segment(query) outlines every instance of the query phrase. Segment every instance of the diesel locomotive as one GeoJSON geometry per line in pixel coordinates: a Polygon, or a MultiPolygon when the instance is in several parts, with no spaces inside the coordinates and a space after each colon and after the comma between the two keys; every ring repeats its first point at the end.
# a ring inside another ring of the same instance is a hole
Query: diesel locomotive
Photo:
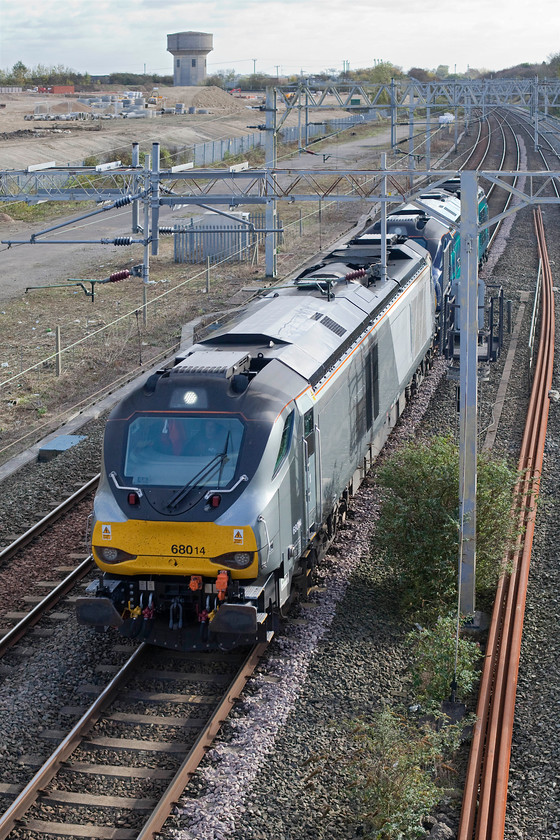
{"type": "Polygon", "coordinates": [[[101,573],[76,604],[80,623],[117,627],[122,634],[141,638],[155,645],[183,650],[225,649],[269,638],[295,593],[305,590],[313,567],[324,554],[346,512],[349,498],[375,458],[431,360],[436,320],[436,302],[430,254],[420,243],[393,233],[387,236],[387,274],[382,273],[380,235],[367,230],[285,285],[263,293],[224,325],[178,355],[175,364],[152,375],[113,410],[106,425],[101,479],[94,503],[93,556],[101,573]]]}

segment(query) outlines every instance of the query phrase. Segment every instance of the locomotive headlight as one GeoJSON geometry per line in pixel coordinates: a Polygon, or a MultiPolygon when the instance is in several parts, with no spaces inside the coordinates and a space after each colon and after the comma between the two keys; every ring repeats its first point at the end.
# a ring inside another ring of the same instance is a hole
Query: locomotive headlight
{"type": "Polygon", "coordinates": [[[171,395],[169,405],[170,409],[175,409],[182,410],[186,408],[191,408],[196,406],[197,409],[206,409],[208,406],[208,400],[205,388],[191,388],[185,389],[184,387],[174,389],[171,395]]]}
{"type": "Polygon", "coordinates": [[[248,552],[237,552],[233,554],[233,559],[236,564],[238,568],[244,568],[248,567],[251,563],[253,558],[253,554],[248,552]]]}
{"type": "Polygon", "coordinates": [[[211,562],[218,565],[233,569],[244,569],[249,567],[253,563],[254,557],[254,552],[231,552],[212,559],[211,562]]]}
{"type": "Polygon", "coordinates": [[[101,561],[108,564],[116,564],[137,558],[133,555],[120,549],[108,546],[93,546],[94,552],[101,561]]]}
{"type": "Polygon", "coordinates": [[[197,393],[194,391],[186,391],[183,397],[184,404],[189,406],[197,404],[198,398],[197,393]]]}

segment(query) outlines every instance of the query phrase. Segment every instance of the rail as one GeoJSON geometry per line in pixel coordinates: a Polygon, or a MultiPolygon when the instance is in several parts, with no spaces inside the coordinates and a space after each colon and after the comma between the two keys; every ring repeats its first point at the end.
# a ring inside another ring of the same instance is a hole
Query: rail
{"type": "Polygon", "coordinates": [[[89,492],[95,488],[99,482],[100,474],[97,474],[45,516],[0,552],[0,565],[5,561],[11,558],[15,553],[23,548],[44,531],[53,525],[55,521],[61,517],[80,501],[87,496],[89,492]]]}
{"type": "Polygon", "coordinates": [[[518,536],[514,550],[506,559],[506,566],[512,569],[503,573],[498,585],[480,689],[477,715],[467,773],[458,840],[501,840],[504,836],[508,780],[522,630],[536,512],[536,504],[539,491],[549,407],[549,393],[552,381],[554,346],[554,308],[551,271],[547,252],[541,208],[534,211],[536,232],[543,274],[541,326],[538,355],[519,461],[520,478],[515,489],[512,513],[518,528],[518,536]]]}

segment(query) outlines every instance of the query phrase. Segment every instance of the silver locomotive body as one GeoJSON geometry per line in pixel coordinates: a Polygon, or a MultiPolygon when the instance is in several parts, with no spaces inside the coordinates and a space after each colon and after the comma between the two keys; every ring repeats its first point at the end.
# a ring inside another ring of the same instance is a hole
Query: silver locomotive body
{"type": "Polygon", "coordinates": [[[95,501],[94,556],[102,574],[76,606],[81,623],[117,626],[123,634],[136,635],[154,644],[181,649],[232,647],[268,637],[296,591],[305,589],[311,569],[328,548],[352,494],[399,417],[409,390],[418,380],[431,353],[434,329],[435,303],[429,254],[417,244],[390,237],[386,280],[381,278],[379,237],[371,236],[354,240],[287,285],[264,295],[223,327],[185,351],[174,366],[155,375],[114,410],[107,424],[102,482],[95,501]]]}

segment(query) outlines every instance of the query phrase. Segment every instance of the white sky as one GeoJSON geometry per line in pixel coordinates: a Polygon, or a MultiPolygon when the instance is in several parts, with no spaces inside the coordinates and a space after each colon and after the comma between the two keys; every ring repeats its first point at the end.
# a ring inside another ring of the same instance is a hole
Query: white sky
{"type": "Polygon", "coordinates": [[[560,51],[560,0],[468,0],[424,0],[423,4],[378,0],[266,0],[59,0],[0,0],[0,68],[5,70],[21,59],[27,67],[60,65],[93,74],[121,71],[173,74],[171,55],[166,50],[168,32],[200,31],[214,34],[214,49],[208,57],[208,73],[231,68],[244,75],[256,71],[274,74],[312,73],[331,68],[341,71],[346,60],[351,69],[372,66],[375,59],[389,61],[406,71],[414,66],[431,69],[443,64],[464,73],[468,67],[498,70],[524,62],[539,62],[560,51]]]}

